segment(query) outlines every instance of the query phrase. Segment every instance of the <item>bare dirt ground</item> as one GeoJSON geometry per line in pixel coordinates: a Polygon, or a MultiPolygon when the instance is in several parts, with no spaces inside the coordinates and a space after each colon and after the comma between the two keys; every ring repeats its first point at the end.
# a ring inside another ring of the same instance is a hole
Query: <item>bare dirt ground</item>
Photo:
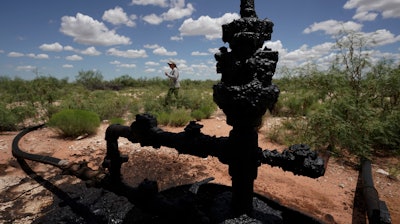
{"type": "MultiPolygon", "coordinates": [[[[258,177],[255,182],[255,192],[275,200],[286,206],[302,211],[327,223],[357,223],[353,217],[353,204],[358,177],[358,172],[355,168],[354,163],[347,159],[330,158],[325,176],[315,179],[294,175],[279,168],[264,165],[260,167],[258,177]]],[[[157,180],[160,190],[183,184],[187,184],[202,180],[208,177],[216,177],[213,182],[229,186],[231,182],[227,166],[219,162],[217,158],[209,157],[204,159],[186,155],[180,155],[173,149],[162,147],[157,150],[150,147],[142,147],[138,144],[132,144],[127,140],[120,137],[119,148],[122,153],[129,155],[129,162],[123,165],[124,180],[134,187],[144,179],[157,180]]],[[[21,169],[18,163],[11,155],[11,143],[17,132],[0,133],[0,223],[46,223],[38,220],[53,211],[51,205],[60,200],[42,185],[28,177],[21,169]]],[[[91,168],[98,169],[105,155],[106,145],[104,134],[108,124],[104,123],[98,130],[98,134],[81,139],[61,139],[52,129],[44,128],[27,134],[20,142],[20,147],[28,152],[52,156],[73,161],[87,160],[91,168]]],[[[399,158],[384,158],[374,159],[372,168],[375,187],[379,194],[380,199],[387,203],[393,223],[400,223],[400,182],[376,171],[380,169],[388,171],[390,166],[399,162],[399,158]]],[[[68,186],[82,183],[78,178],[61,175],[57,168],[32,162],[27,163],[40,175],[60,189],[64,189],[68,186]]],[[[222,136],[228,136],[231,127],[227,125],[223,115],[218,114],[212,118],[198,122],[204,125],[202,132],[209,135],[222,136]]],[[[264,149],[274,149],[283,150],[285,146],[277,145],[267,141],[265,134],[268,130],[267,124],[259,131],[259,146],[264,149]]],[[[181,132],[184,128],[160,127],[165,130],[173,132],[181,132]]],[[[84,198],[86,193],[83,189],[79,197],[84,198]]],[[[77,192],[65,190],[72,195],[77,192]]]]}

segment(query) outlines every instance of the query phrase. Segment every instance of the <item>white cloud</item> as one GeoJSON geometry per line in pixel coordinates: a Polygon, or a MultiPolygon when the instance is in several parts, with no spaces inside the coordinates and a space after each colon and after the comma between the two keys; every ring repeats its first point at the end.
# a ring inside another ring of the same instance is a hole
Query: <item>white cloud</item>
{"type": "Polygon", "coordinates": [[[202,16],[195,20],[191,18],[185,20],[179,29],[181,36],[204,36],[208,39],[214,39],[222,37],[222,25],[231,22],[235,19],[239,19],[241,17],[236,13],[225,13],[222,17],[218,18],[212,18],[208,16],[202,16]]]}
{"type": "Polygon", "coordinates": [[[10,52],[9,54],[8,52],[8,57],[22,57],[25,55],[23,53],[15,52],[10,52]]]}
{"type": "Polygon", "coordinates": [[[365,11],[360,11],[362,12],[357,12],[353,17],[353,19],[361,21],[373,21],[377,18],[378,14],[378,13],[371,12],[365,11]]]}
{"type": "Polygon", "coordinates": [[[214,55],[215,53],[219,52],[219,48],[210,48],[209,47],[208,52],[214,55]]]}
{"type": "Polygon", "coordinates": [[[60,43],[56,42],[55,43],[49,44],[42,44],[39,48],[44,51],[50,51],[59,52],[63,50],[63,46],[60,43]]]}
{"type": "Polygon", "coordinates": [[[172,7],[166,12],[161,15],[161,17],[165,20],[170,21],[179,19],[192,15],[192,14],[195,10],[192,4],[188,3],[185,8],[185,0],[179,0],[175,1],[172,1],[172,7]]]}
{"type": "Polygon", "coordinates": [[[37,67],[35,66],[29,65],[25,65],[27,66],[17,66],[16,69],[18,71],[33,71],[37,69],[37,67]]]}
{"type": "Polygon", "coordinates": [[[118,64],[117,67],[122,68],[136,68],[136,65],[134,64],[118,64]]]}
{"type": "Polygon", "coordinates": [[[151,5],[163,7],[167,7],[168,6],[167,1],[168,0],[132,0],[131,3],[131,4],[136,5],[151,5]]]}
{"type": "Polygon", "coordinates": [[[175,41],[179,41],[183,40],[183,37],[179,36],[172,36],[170,39],[170,40],[175,41]]]}
{"type": "Polygon", "coordinates": [[[61,68],[69,68],[67,69],[72,68],[74,67],[74,66],[70,64],[65,64],[61,66],[63,67],[61,68]]]}
{"type": "Polygon", "coordinates": [[[46,54],[36,54],[38,55],[31,53],[30,53],[25,56],[36,59],[47,59],[50,57],[46,54]]]}
{"type": "Polygon", "coordinates": [[[146,48],[151,49],[155,49],[161,47],[157,44],[152,44],[154,45],[147,44],[143,46],[146,48]]]}
{"type": "MultiPolygon", "coordinates": [[[[171,21],[181,19],[188,16],[192,15],[195,10],[192,4],[191,3],[185,4],[185,0],[171,0],[170,2],[170,6],[169,10],[159,15],[153,13],[142,17],[143,20],[148,23],[153,25],[157,25],[162,23],[164,21],[171,21]]],[[[166,2],[157,2],[159,7],[161,4],[164,8],[166,4],[166,2]]],[[[145,2],[140,1],[138,2],[141,2],[143,6],[145,2]]]]}
{"type": "Polygon", "coordinates": [[[144,64],[147,66],[159,66],[160,64],[161,63],[150,61],[149,61],[144,64]]]}
{"type": "Polygon", "coordinates": [[[151,15],[147,15],[142,18],[144,21],[150,24],[155,25],[161,24],[163,21],[163,19],[159,16],[155,14],[149,14],[151,15]]]}
{"type": "Polygon", "coordinates": [[[369,45],[374,47],[377,46],[381,46],[394,43],[400,41],[400,35],[396,36],[392,33],[389,31],[385,29],[381,29],[374,32],[368,33],[362,33],[365,39],[369,41],[369,45]]]}
{"type": "Polygon", "coordinates": [[[353,22],[351,21],[345,22],[334,20],[326,20],[326,21],[315,23],[303,30],[303,33],[307,34],[318,31],[323,31],[326,33],[324,34],[332,35],[336,35],[340,33],[340,32],[344,30],[355,31],[360,31],[363,25],[358,23],[353,22]]]}
{"type": "Polygon", "coordinates": [[[5,53],[5,51],[4,50],[0,50],[0,53],[5,53]]]}
{"type": "Polygon", "coordinates": [[[67,55],[66,60],[73,61],[79,61],[84,59],[80,56],[75,54],[75,55],[68,56],[67,55]]]}
{"type": "Polygon", "coordinates": [[[156,71],[156,69],[152,68],[147,68],[147,70],[146,68],[144,72],[147,73],[155,73],[156,71]]]}
{"type": "Polygon", "coordinates": [[[121,64],[121,62],[116,60],[112,61],[109,63],[115,65],[121,64]]]}
{"type": "Polygon", "coordinates": [[[210,54],[206,52],[203,52],[195,51],[190,54],[193,56],[209,56],[210,54]]]}
{"type": "Polygon", "coordinates": [[[73,37],[74,41],[83,44],[99,45],[106,46],[122,44],[126,45],[131,43],[130,38],[116,34],[114,30],[109,30],[103,23],[93,19],[92,17],[78,13],[77,13],[75,17],[71,16],[64,16],[60,19],[62,20],[60,31],[66,35],[73,37]]]}
{"type": "Polygon", "coordinates": [[[65,46],[64,49],[66,51],[75,51],[75,49],[71,46],[65,46]]]}
{"type": "Polygon", "coordinates": [[[380,52],[382,51],[374,51],[370,54],[374,56],[373,57],[372,63],[375,63],[383,59],[389,60],[393,60],[395,64],[396,63],[400,63],[400,53],[380,52]]]}
{"type": "Polygon", "coordinates": [[[104,12],[102,19],[115,25],[118,25],[123,24],[129,27],[133,27],[136,25],[132,18],[135,19],[136,17],[137,16],[132,16],[128,17],[121,7],[117,6],[113,9],[110,9],[104,12]]]}
{"type": "Polygon", "coordinates": [[[332,42],[326,42],[322,44],[311,47],[307,45],[303,45],[298,49],[289,52],[285,47],[284,49],[282,42],[279,40],[275,41],[268,41],[263,45],[273,50],[271,51],[279,51],[279,56],[278,67],[285,67],[294,68],[308,63],[317,62],[321,68],[327,68],[332,61],[332,56],[331,54],[334,43],[332,42]]]}
{"type": "Polygon", "coordinates": [[[400,7],[399,0],[383,0],[379,1],[375,0],[348,0],[343,7],[346,9],[356,9],[356,14],[352,18],[362,21],[368,21],[375,20],[378,14],[381,13],[383,18],[400,18],[400,7]]]}
{"type": "Polygon", "coordinates": [[[169,52],[166,48],[162,47],[161,47],[154,49],[153,52],[155,55],[170,56],[176,56],[177,54],[177,52],[175,51],[169,52]]]}
{"type": "Polygon", "coordinates": [[[130,49],[125,51],[121,51],[115,48],[110,48],[107,52],[108,55],[117,56],[117,57],[132,58],[144,58],[148,57],[146,51],[141,49],[142,50],[134,50],[130,49]]]}
{"type": "Polygon", "coordinates": [[[95,47],[91,46],[93,47],[90,47],[86,49],[81,51],[80,53],[85,55],[96,56],[101,55],[101,52],[97,51],[95,47]]]}

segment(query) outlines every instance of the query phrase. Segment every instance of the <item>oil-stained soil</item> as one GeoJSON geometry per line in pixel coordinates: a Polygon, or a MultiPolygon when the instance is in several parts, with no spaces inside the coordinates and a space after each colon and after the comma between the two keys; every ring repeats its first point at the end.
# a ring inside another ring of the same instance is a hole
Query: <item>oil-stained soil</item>
{"type": "MultiPolygon", "coordinates": [[[[33,171],[30,176],[22,170],[21,164],[11,155],[11,143],[17,132],[0,133],[0,223],[121,223],[144,222],[146,215],[125,198],[99,188],[88,188],[84,182],[74,177],[62,175],[59,169],[27,160],[26,166],[33,171]]],[[[256,193],[289,208],[306,214],[325,223],[363,223],[365,217],[357,215],[358,203],[354,203],[358,178],[357,161],[351,158],[330,158],[325,176],[315,179],[294,175],[279,168],[266,165],[261,166],[254,188],[256,193]]],[[[171,188],[182,185],[186,186],[209,177],[215,177],[210,186],[225,189],[210,196],[214,203],[212,207],[228,207],[229,193],[224,186],[230,186],[231,182],[227,166],[219,162],[217,158],[209,157],[204,159],[186,155],[180,155],[173,149],[163,147],[155,149],[134,144],[120,137],[119,146],[121,153],[129,156],[129,161],[122,166],[124,182],[132,186],[137,186],[145,179],[157,181],[159,190],[171,195],[171,188]]],[[[48,155],[72,161],[88,161],[91,168],[98,169],[105,155],[106,145],[104,134],[108,124],[103,123],[96,134],[79,140],[61,138],[52,129],[44,128],[27,134],[20,142],[20,147],[27,152],[48,155]]],[[[400,182],[382,171],[388,172],[399,163],[399,158],[376,157],[373,161],[372,169],[375,186],[381,200],[387,203],[393,223],[400,223],[400,182]]],[[[209,135],[228,136],[231,127],[227,125],[222,113],[209,119],[198,122],[204,125],[202,132],[209,135]]],[[[264,134],[271,128],[267,122],[259,132],[259,146],[264,149],[276,149],[281,150],[286,147],[268,142],[264,134]]],[[[227,223],[257,223],[248,217],[241,217],[224,222],[227,223]]],[[[270,213],[269,219],[276,218],[279,224],[279,209],[270,213]]],[[[184,128],[160,127],[171,132],[181,132],[184,128]]],[[[259,203],[260,207],[267,206],[262,200],[255,198],[255,204],[259,203]]],[[[212,222],[218,222],[222,220],[214,215],[212,222]]],[[[258,224],[267,222],[259,217],[258,224]]],[[[219,214],[225,212],[213,212],[219,214]]]]}

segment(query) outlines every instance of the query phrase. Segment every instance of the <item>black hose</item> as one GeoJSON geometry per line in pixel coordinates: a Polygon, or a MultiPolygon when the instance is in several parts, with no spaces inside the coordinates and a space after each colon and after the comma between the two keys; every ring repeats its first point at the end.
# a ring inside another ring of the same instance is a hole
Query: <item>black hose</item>
{"type": "Polygon", "coordinates": [[[54,157],[34,154],[28,153],[22,150],[19,146],[19,142],[22,138],[24,136],[30,132],[38,129],[44,126],[46,124],[43,124],[31,127],[30,127],[23,130],[18,134],[16,136],[13,140],[12,145],[12,155],[18,159],[25,159],[34,161],[46,164],[49,164],[60,168],[68,162],[66,160],[62,160],[54,157]]]}

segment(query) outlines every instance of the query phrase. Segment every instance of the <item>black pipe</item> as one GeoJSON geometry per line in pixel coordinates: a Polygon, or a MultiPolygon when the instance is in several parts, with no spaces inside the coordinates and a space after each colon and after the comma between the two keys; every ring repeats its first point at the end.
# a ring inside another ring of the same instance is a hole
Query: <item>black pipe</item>
{"type": "Polygon", "coordinates": [[[361,174],[363,186],[363,195],[366,207],[366,210],[368,218],[370,224],[376,224],[380,223],[380,202],[379,198],[378,193],[374,186],[373,181],[371,169],[371,161],[365,158],[364,158],[362,159],[361,160],[361,174]]]}

